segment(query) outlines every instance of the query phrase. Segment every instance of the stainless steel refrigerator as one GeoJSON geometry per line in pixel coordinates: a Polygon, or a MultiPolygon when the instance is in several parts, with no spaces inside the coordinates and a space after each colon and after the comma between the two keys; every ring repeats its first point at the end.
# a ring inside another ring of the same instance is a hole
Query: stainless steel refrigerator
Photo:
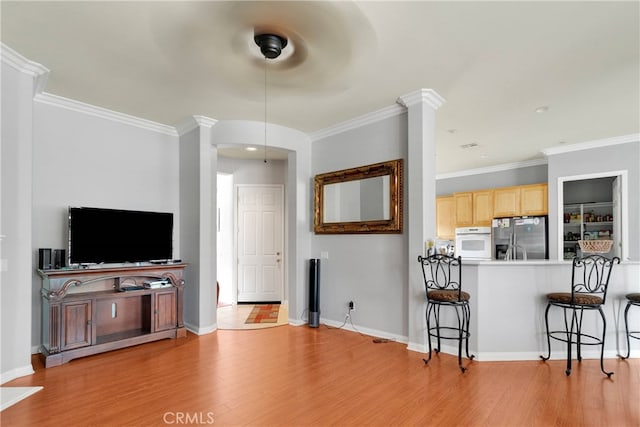
{"type": "Polygon", "coordinates": [[[548,259],[548,220],[546,216],[529,216],[527,217],[497,218],[492,220],[492,259],[497,260],[525,260],[548,259]]]}

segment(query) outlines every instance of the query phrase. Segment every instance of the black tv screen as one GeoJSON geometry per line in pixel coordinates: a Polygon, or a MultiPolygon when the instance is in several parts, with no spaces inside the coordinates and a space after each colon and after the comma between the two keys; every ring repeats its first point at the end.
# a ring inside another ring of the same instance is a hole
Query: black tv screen
{"type": "Polygon", "coordinates": [[[171,260],[173,255],[172,247],[173,237],[173,213],[168,213],[122,210],[85,207],[69,207],[69,264],[145,262],[155,260],[171,260]]]}

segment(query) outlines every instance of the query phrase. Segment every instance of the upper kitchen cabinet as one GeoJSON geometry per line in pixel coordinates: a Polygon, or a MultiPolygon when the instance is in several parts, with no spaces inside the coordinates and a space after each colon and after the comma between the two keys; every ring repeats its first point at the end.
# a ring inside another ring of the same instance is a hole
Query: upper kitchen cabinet
{"type": "Polygon", "coordinates": [[[491,223],[494,216],[493,211],[494,190],[486,190],[482,191],[473,191],[473,226],[491,226],[491,223]]]}
{"type": "Polygon", "coordinates": [[[520,216],[546,215],[548,212],[548,185],[546,184],[539,184],[525,185],[520,187],[520,216]]]}
{"type": "Polygon", "coordinates": [[[541,215],[546,215],[548,211],[548,187],[545,182],[540,184],[535,184],[519,186],[500,188],[494,190],[493,205],[493,216],[497,218],[504,217],[541,215]]]}
{"type": "Polygon", "coordinates": [[[494,217],[500,218],[501,217],[510,217],[517,216],[520,209],[520,191],[518,187],[508,187],[504,188],[499,188],[494,190],[493,203],[494,201],[493,209],[494,217]]]}
{"type": "Polygon", "coordinates": [[[468,227],[474,225],[473,222],[474,217],[473,210],[473,192],[462,192],[460,193],[455,193],[453,197],[455,201],[455,212],[456,222],[455,220],[456,227],[468,227]]]}
{"type": "Polygon", "coordinates": [[[455,227],[486,226],[490,226],[493,215],[493,190],[484,190],[480,191],[454,193],[453,197],[455,202],[455,227]]]}
{"type": "Polygon", "coordinates": [[[456,202],[454,196],[442,196],[436,198],[436,235],[438,239],[447,240],[452,240],[455,238],[456,216],[456,202]]]}

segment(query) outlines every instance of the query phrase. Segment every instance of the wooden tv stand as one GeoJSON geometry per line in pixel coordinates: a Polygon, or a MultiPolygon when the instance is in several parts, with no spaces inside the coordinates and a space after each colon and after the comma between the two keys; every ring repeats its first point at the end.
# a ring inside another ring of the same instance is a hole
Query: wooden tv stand
{"type": "Polygon", "coordinates": [[[183,274],[186,263],[170,263],[166,264],[148,264],[116,267],[37,270],[43,280],[42,289],[42,343],[41,350],[46,367],[57,366],[76,358],[162,339],[187,336],[183,321],[183,274]],[[129,287],[144,287],[144,281],[167,279],[171,286],[152,289],[148,288],[122,291],[129,287]]]}

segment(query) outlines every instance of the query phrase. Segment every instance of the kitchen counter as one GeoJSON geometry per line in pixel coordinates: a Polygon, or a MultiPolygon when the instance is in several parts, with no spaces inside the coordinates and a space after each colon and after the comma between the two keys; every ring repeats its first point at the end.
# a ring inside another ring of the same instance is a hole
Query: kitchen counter
{"type": "MultiPolygon", "coordinates": [[[[462,259],[463,265],[480,265],[503,266],[523,266],[542,265],[546,266],[555,265],[566,265],[571,266],[572,260],[514,260],[510,261],[498,260],[468,260],[462,259]]],[[[621,261],[620,265],[640,265],[640,261],[621,261]]]]}
{"type": "MultiPolygon", "coordinates": [[[[571,261],[545,260],[519,261],[463,261],[462,288],[471,294],[470,306],[471,310],[471,330],[470,349],[478,360],[537,360],[547,349],[544,320],[546,301],[545,294],[552,292],[569,292],[572,272],[571,261]]],[[[607,333],[605,343],[605,358],[615,358],[618,353],[626,350],[623,315],[626,304],[625,294],[640,291],[640,262],[627,262],[615,265],[612,273],[606,303],[603,308],[607,322],[607,333]]],[[[601,331],[601,321],[597,312],[585,313],[583,331],[601,331]]],[[[566,359],[566,344],[551,340],[552,358],[566,359]]],[[[552,309],[549,314],[550,328],[554,329],[562,323],[562,310],[552,309]]],[[[583,346],[583,358],[599,358],[599,346],[583,346]]],[[[640,310],[629,310],[629,324],[640,324],[640,310]]],[[[631,339],[632,357],[640,357],[640,341],[631,339]]],[[[456,345],[445,342],[441,351],[451,354],[458,354],[456,345]]],[[[446,316],[443,310],[442,319],[446,316]]],[[[454,318],[447,319],[456,322],[454,318]]]]}

